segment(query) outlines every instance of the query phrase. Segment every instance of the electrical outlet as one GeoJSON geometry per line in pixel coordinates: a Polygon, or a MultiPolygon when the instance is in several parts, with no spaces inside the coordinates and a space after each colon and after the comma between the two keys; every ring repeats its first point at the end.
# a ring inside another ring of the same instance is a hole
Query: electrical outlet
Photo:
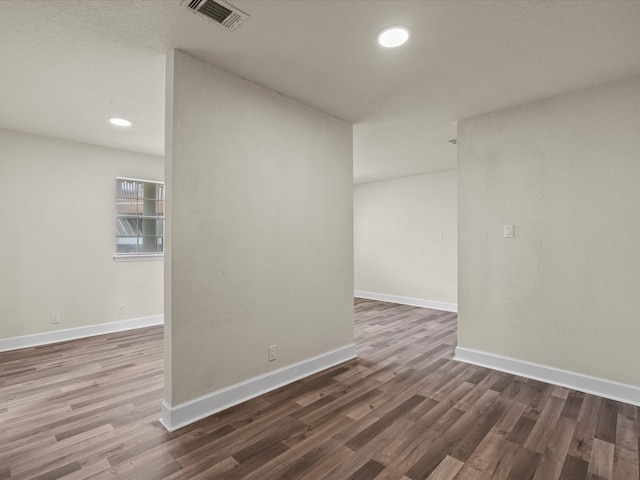
{"type": "Polygon", "coordinates": [[[59,324],[61,319],[61,317],[60,313],[52,313],[51,316],[51,324],[59,324]]]}
{"type": "Polygon", "coordinates": [[[443,232],[439,232],[438,235],[438,240],[443,240],[443,232]]]}
{"type": "Polygon", "coordinates": [[[118,313],[119,315],[124,314],[125,310],[125,305],[119,305],[118,308],[118,313]]]}
{"type": "Polygon", "coordinates": [[[268,360],[269,362],[277,360],[276,359],[276,345],[271,345],[269,346],[268,347],[268,360]]]}

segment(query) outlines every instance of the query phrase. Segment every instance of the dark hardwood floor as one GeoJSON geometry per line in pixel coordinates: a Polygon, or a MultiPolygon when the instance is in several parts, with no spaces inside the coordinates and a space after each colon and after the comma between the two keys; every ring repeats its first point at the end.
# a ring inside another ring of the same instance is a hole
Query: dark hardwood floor
{"type": "Polygon", "coordinates": [[[0,354],[0,479],[293,479],[365,480],[370,479],[505,479],[518,480],[639,479],[640,414],[637,407],[451,360],[456,339],[456,315],[440,311],[355,299],[355,333],[359,358],[242,404],[170,434],[158,422],[163,391],[162,328],[156,327],[0,354]]]}

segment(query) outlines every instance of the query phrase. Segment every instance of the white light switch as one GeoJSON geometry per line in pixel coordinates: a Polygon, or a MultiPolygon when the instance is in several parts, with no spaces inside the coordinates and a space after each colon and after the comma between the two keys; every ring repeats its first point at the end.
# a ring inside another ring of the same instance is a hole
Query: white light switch
{"type": "Polygon", "coordinates": [[[504,238],[512,238],[515,236],[514,225],[510,224],[506,224],[508,225],[504,225],[504,238]]]}

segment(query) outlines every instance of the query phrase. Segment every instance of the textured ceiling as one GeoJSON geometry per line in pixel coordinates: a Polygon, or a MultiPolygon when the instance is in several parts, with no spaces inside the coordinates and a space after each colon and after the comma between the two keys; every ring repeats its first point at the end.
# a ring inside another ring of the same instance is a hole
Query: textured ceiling
{"type": "Polygon", "coordinates": [[[165,53],[176,47],[203,60],[354,124],[354,181],[362,182],[456,168],[456,148],[447,141],[456,136],[456,120],[640,73],[640,1],[523,1],[230,0],[251,17],[232,33],[182,7],[179,0],[0,0],[0,127],[158,155],[164,154],[164,83],[165,53]],[[390,24],[404,24],[412,30],[409,42],[400,49],[383,49],[375,43],[377,32],[390,24]],[[135,122],[130,130],[117,129],[106,123],[110,116],[122,116],[135,122]]]}

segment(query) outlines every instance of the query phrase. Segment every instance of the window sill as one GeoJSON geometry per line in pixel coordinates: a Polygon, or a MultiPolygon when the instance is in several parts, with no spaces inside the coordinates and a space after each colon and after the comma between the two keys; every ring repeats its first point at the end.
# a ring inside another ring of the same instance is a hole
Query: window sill
{"type": "Polygon", "coordinates": [[[146,261],[159,261],[164,260],[164,254],[113,254],[113,260],[117,262],[123,262],[146,261]]]}

